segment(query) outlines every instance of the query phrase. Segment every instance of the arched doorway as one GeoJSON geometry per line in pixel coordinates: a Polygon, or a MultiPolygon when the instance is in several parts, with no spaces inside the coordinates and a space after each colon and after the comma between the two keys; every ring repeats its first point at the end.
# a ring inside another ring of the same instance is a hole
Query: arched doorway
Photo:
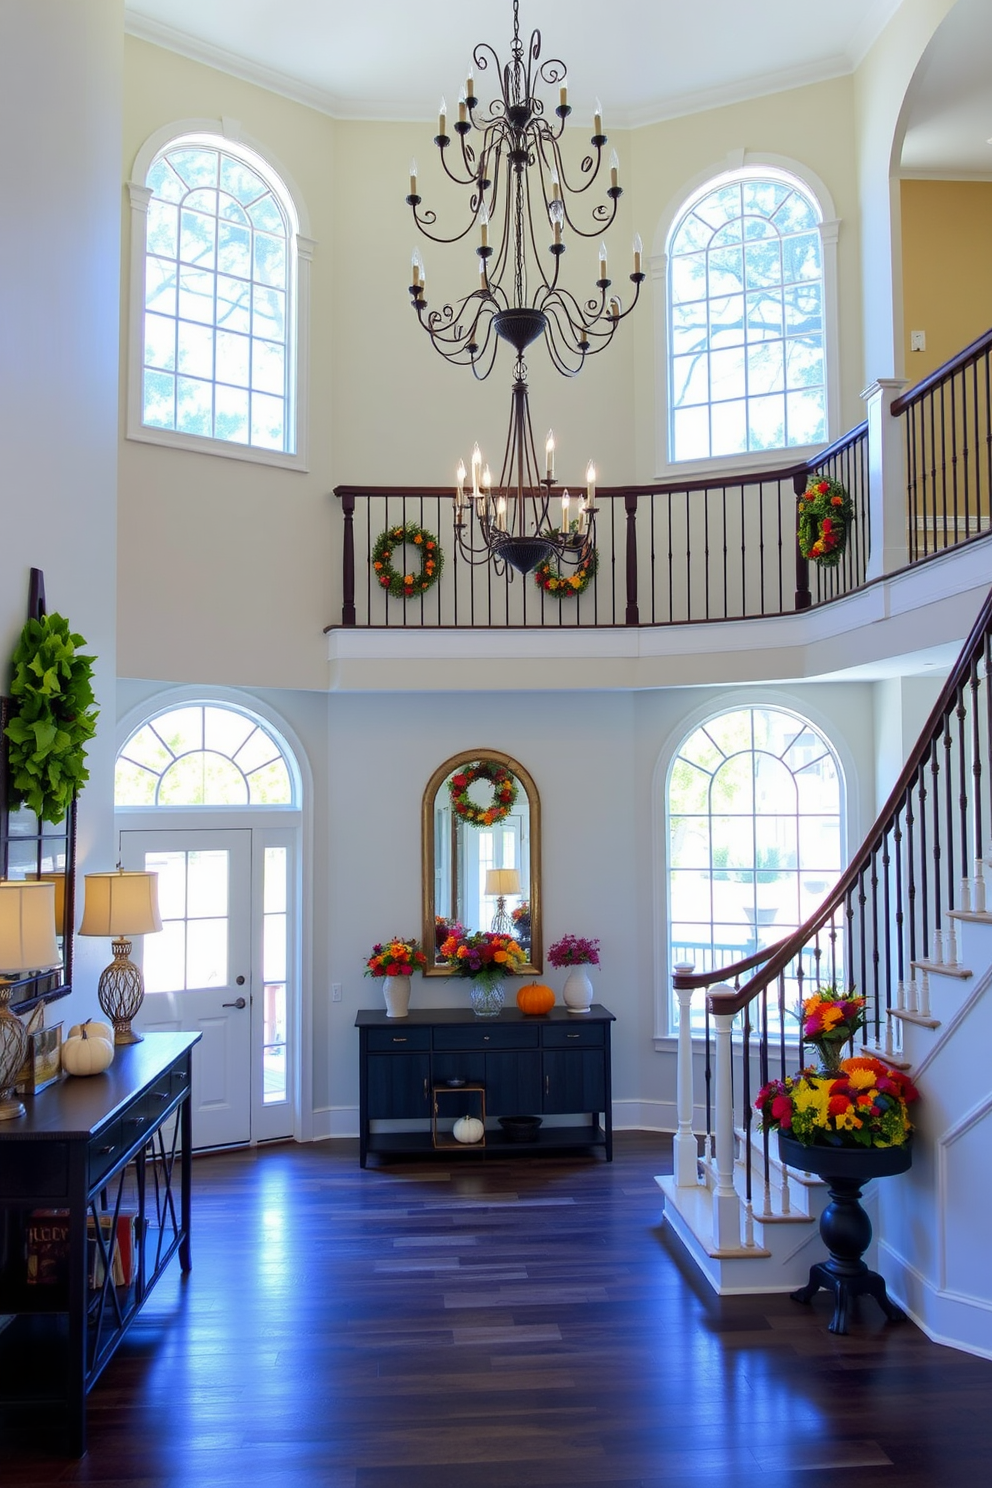
{"type": "Polygon", "coordinates": [[[194,1066],[194,1144],[199,1148],[259,1142],[294,1135],[299,1078],[301,777],[295,754],[273,725],[245,707],[215,700],[197,700],[166,707],[146,716],[127,736],[117,756],[115,799],[122,866],[157,871],[163,932],[146,937],[134,950],[143,962],[147,997],[135,1025],[140,1028],[197,1031],[202,1035],[194,1066]]]}

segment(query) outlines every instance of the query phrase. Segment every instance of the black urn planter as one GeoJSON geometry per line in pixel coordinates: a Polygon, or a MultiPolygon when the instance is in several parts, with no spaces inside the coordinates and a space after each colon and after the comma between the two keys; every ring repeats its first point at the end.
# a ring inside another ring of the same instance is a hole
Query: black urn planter
{"type": "Polygon", "coordinates": [[[873,1237],[870,1219],[860,1203],[863,1185],[875,1178],[896,1175],[910,1169],[912,1158],[911,1143],[889,1148],[807,1146],[779,1130],[779,1151],[782,1162],[795,1170],[815,1173],[826,1182],[831,1199],[820,1218],[820,1235],[829,1253],[828,1261],[812,1265],[808,1285],[791,1294],[793,1299],[807,1304],[821,1287],[834,1293],[836,1306],[828,1329],[833,1333],[846,1334],[849,1299],[865,1294],[874,1297],[890,1322],[903,1320],[905,1313],[889,1299],[882,1276],[870,1270],[862,1258],[873,1237]]]}

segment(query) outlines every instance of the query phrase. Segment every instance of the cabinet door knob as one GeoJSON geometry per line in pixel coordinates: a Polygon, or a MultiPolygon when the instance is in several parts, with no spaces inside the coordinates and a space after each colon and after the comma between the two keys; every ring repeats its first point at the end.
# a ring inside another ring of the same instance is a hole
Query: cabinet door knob
{"type": "Polygon", "coordinates": [[[581,1036],[577,1033],[569,1033],[566,1037],[570,1040],[576,1040],[581,1036]]]}
{"type": "Polygon", "coordinates": [[[546,1074],[545,1079],[545,1095],[548,1095],[550,1092],[550,1076],[546,1074]]]}
{"type": "MultiPolygon", "coordinates": [[[[428,1080],[425,1075],[423,1082],[423,1090],[424,1098],[428,1099],[429,1094],[428,1089],[428,1080]]],[[[437,1109],[437,1104],[435,1099],[434,1107],[436,1115],[437,1109]]]]}
{"type": "Polygon", "coordinates": [[[392,1042],[401,1044],[407,1042],[407,1039],[404,1035],[403,1037],[397,1036],[393,1036],[392,1042]]]}

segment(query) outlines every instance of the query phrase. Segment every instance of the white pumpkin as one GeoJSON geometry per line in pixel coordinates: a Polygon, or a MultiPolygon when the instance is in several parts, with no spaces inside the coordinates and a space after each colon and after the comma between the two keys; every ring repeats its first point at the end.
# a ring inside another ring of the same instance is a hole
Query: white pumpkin
{"type": "Polygon", "coordinates": [[[114,1044],[114,1030],[111,1025],[88,1017],[82,1024],[74,1025],[70,1028],[68,1037],[80,1036],[84,1032],[90,1037],[95,1037],[104,1039],[112,1045],[114,1044]]]}
{"type": "Polygon", "coordinates": [[[456,1141],[465,1144],[475,1144],[482,1140],[485,1130],[484,1123],[478,1118],[471,1116],[463,1116],[454,1122],[452,1133],[456,1141]]]}
{"type": "Polygon", "coordinates": [[[90,1035],[84,1027],[79,1034],[70,1036],[62,1045],[61,1053],[62,1067],[69,1075],[82,1076],[92,1075],[106,1070],[113,1061],[115,1051],[113,1043],[104,1038],[90,1035]]]}

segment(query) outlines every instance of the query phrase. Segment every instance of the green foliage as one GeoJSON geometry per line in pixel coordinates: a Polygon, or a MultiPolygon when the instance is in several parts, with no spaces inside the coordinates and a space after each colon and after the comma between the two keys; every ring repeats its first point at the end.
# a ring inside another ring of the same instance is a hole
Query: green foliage
{"type": "Polygon", "coordinates": [[[74,795],[88,779],[85,744],[95,733],[97,714],[92,684],[94,658],[79,654],[77,648],[86,644],[82,636],[70,632],[68,622],[58,613],[27,621],[13,657],[14,672],[11,690],[17,710],[6,730],[12,791],[16,802],[25,805],[40,818],[54,823],[62,820],[74,795]]]}

